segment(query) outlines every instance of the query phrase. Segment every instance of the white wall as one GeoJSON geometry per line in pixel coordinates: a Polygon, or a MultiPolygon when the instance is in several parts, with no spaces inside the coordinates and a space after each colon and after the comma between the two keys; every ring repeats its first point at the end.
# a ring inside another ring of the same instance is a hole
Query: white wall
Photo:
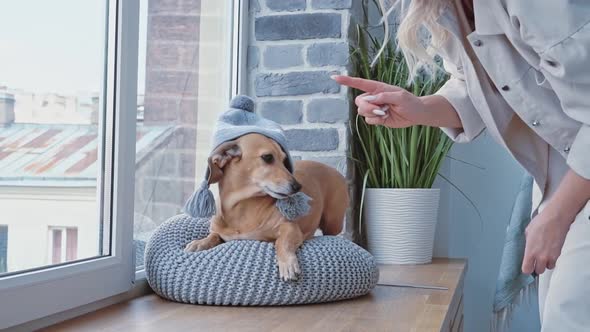
{"type": "Polygon", "coordinates": [[[8,225],[7,267],[9,272],[42,266],[49,264],[48,257],[48,227],[53,226],[78,227],[78,259],[90,257],[98,255],[99,224],[95,188],[51,188],[29,187],[0,187],[0,224],[8,225]]]}
{"type": "MultiPolygon", "coordinates": [[[[441,211],[435,247],[435,256],[468,257],[469,264],[465,287],[465,331],[489,331],[492,308],[492,302],[504,241],[505,229],[508,223],[514,201],[523,173],[522,169],[505,150],[484,133],[471,144],[456,144],[451,151],[451,157],[475,164],[485,166],[484,170],[452,160],[446,164],[442,171],[457,186],[475,203],[481,214],[482,221],[468,202],[456,191],[444,183],[440,183],[442,191],[441,211]]],[[[515,315],[511,330],[520,332],[539,331],[537,304],[534,300],[527,310],[518,310],[515,315]]]]}

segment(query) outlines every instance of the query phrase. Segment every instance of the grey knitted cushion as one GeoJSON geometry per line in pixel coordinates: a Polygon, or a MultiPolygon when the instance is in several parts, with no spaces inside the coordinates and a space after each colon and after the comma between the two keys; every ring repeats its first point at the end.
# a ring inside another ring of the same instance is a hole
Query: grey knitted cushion
{"type": "Polygon", "coordinates": [[[186,215],[178,215],[170,219],[158,228],[147,243],[145,255],[145,265],[148,282],[154,291],[161,296],[174,301],[195,304],[224,305],[288,305],[326,302],[353,298],[366,294],[375,287],[378,279],[378,271],[374,258],[365,250],[348,240],[333,236],[322,236],[307,240],[297,252],[302,272],[298,281],[284,282],[279,279],[275,258],[275,251],[272,243],[249,240],[230,241],[206,251],[187,253],[182,249],[192,240],[205,237],[208,233],[209,223],[207,219],[194,219],[186,215]]]}

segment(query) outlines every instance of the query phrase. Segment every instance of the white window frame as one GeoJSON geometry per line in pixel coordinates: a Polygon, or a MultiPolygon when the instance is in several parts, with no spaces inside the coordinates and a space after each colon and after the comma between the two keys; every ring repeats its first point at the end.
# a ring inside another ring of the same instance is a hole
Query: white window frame
{"type": "Polygon", "coordinates": [[[231,72],[231,88],[230,97],[241,94],[248,94],[248,80],[247,57],[247,52],[249,41],[248,35],[249,27],[249,13],[248,0],[234,0],[233,5],[232,36],[231,72]]]}
{"type": "Polygon", "coordinates": [[[99,124],[106,136],[106,143],[103,148],[101,156],[105,161],[104,165],[113,165],[102,170],[99,180],[104,191],[98,193],[104,200],[104,209],[100,212],[101,220],[111,221],[109,231],[104,233],[104,240],[110,239],[110,255],[7,276],[0,279],[0,330],[75,308],[128,291],[132,287],[135,276],[133,241],[133,220],[135,153],[137,74],[137,58],[139,15],[139,0],[107,0],[108,12],[108,23],[106,77],[104,100],[107,112],[99,124]]]}

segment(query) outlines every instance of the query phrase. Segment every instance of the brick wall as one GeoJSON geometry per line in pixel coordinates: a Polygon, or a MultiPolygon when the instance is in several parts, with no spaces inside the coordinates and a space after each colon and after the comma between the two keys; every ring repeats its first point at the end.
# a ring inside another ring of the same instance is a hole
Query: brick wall
{"type": "MultiPolygon", "coordinates": [[[[348,122],[351,108],[348,90],[339,86],[329,76],[335,73],[346,73],[350,70],[349,55],[352,26],[358,10],[352,0],[250,0],[250,38],[248,52],[249,94],[256,97],[260,114],[281,124],[286,131],[292,153],[295,158],[320,161],[338,169],[349,179],[353,179],[352,168],[347,158],[350,138],[348,122]]],[[[350,237],[353,228],[352,223],[347,223],[347,232],[350,237]]]]}

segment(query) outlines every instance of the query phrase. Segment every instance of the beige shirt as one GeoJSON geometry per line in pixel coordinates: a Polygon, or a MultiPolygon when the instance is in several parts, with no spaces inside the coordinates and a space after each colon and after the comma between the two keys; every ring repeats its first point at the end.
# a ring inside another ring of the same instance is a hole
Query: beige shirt
{"type": "MultiPolygon", "coordinates": [[[[590,95],[590,66],[590,4],[574,5],[564,0],[540,0],[533,3],[523,0],[474,0],[475,31],[471,31],[464,13],[458,13],[453,3],[444,9],[439,19],[439,24],[449,31],[449,37],[440,53],[452,78],[436,93],[447,99],[456,108],[463,125],[463,129],[443,128],[445,132],[457,142],[466,142],[475,138],[486,128],[492,137],[507,149],[535,179],[538,191],[548,198],[569,166],[580,175],[590,179],[590,95]]],[[[541,202],[542,196],[536,198],[536,203],[541,202]]]]}

